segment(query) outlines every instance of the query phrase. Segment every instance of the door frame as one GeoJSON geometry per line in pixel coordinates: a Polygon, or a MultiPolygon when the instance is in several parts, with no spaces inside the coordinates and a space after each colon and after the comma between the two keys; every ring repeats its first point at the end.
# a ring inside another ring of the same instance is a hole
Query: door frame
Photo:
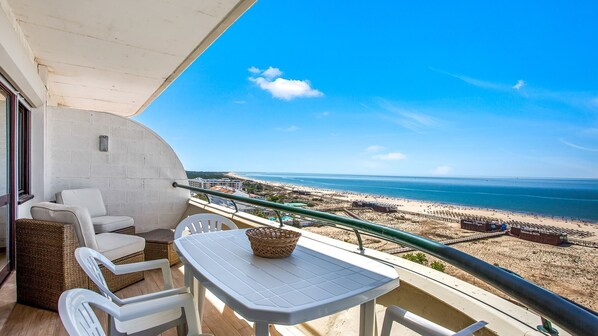
{"type": "Polygon", "coordinates": [[[6,238],[8,244],[6,252],[9,262],[6,266],[0,268],[0,285],[16,267],[16,226],[15,222],[17,210],[17,187],[16,183],[17,173],[17,165],[16,158],[17,144],[18,110],[19,104],[24,104],[25,108],[29,108],[28,104],[22,101],[17,90],[0,74],[0,87],[10,95],[6,98],[9,100],[9,110],[7,114],[7,125],[8,156],[7,160],[8,178],[8,194],[4,195],[0,195],[1,206],[5,201],[8,206],[8,233],[6,238]]]}

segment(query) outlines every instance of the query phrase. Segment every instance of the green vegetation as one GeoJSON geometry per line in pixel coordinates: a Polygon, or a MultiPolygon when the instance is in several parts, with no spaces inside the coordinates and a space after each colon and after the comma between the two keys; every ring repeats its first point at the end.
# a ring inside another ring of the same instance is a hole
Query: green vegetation
{"type": "Polygon", "coordinates": [[[206,195],[204,194],[197,194],[193,195],[193,197],[204,201],[209,202],[209,201],[206,195]]]}
{"type": "Polygon", "coordinates": [[[445,271],[445,265],[441,262],[437,261],[433,261],[430,266],[434,269],[438,271],[443,272],[445,271]]]}
{"type": "MultiPolygon", "coordinates": [[[[402,256],[403,258],[422,265],[428,265],[428,260],[425,254],[420,252],[419,252],[415,254],[411,253],[408,253],[402,256]]],[[[438,261],[433,261],[430,265],[430,267],[438,271],[443,272],[445,271],[445,266],[442,262],[438,261]]]]}
{"type": "Polygon", "coordinates": [[[419,252],[415,254],[411,253],[408,253],[403,256],[403,258],[419,264],[426,265],[427,265],[428,261],[426,255],[423,253],[419,252]]]}
{"type": "Polygon", "coordinates": [[[263,218],[268,219],[269,216],[263,211],[260,209],[256,209],[253,211],[253,215],[263,218]]]}
{"type": "Polygon", "coordinates": [[[189,179],[194,179],[198,177],[200,177],[206,179],[214,179],[229,178],[226,174],[229,172],[212,172],[192,171],[186,171],[187,177],[189,179]]]}
{"type": "Polygon", "coordinates": [[[285,201],[284,197],[281,195],[274,194],[272,195],[267,195],[266,198],[267,201],[279,203],[284,203],[285,201]]]}
{"type": "Polygon", "coordinates": [[[244,180],[243,183],[243,188],[247,193],[252,194],[261,194],[265,190],[264,186],[260,183],[254,182],[255,181],[244,180]]]}

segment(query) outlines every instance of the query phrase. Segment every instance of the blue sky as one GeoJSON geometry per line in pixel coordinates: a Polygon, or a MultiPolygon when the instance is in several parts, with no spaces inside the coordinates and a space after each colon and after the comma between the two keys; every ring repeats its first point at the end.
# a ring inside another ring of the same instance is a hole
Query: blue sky
{"type": "Polygon", "coordinates": [[[598,2],[514,1],[510,2],[452,1],[393,1],[365,2],[260,0],[235,23],[136,119],[154,130],[171,144],[188,170],[334,173],[431,176],[481,176],[598,178],[598,2]]]}

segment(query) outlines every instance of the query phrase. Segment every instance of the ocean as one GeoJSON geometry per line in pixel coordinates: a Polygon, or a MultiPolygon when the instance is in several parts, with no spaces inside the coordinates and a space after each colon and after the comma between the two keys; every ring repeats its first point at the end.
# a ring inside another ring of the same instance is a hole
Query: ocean
{"type": "Polygon", "coordinates": [[[377,176],[357,175],[313,174],[279,173],[252,173],[237,173],[238,175],[261,180],[299,185],[311,187],[394,197],[459,205],[503,210],[551,216],[581,219],[598,223],[598,179],[491,178],[461,178],[427,177],[377,176]]]}

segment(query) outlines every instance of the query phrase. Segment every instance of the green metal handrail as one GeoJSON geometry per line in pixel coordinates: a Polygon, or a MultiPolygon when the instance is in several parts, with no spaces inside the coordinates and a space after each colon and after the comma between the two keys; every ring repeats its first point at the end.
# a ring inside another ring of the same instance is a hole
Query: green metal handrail
{"type": "Polygon", "coordinates": [[[335,222],[399,244],[408,246],[436,257],[484,281],[520,302],[533,311],[553,321],[559,326],[574,335],[598,335],[598,316],[546,289],[468,254],[435,241],[414,234],[367,221],[306,209],[289,206],[263,200],[228,194],[212,190],[182,185],[174,181],[173,186],[197,192],[254,205],[302,215],[317,219],[335,222]]]}

